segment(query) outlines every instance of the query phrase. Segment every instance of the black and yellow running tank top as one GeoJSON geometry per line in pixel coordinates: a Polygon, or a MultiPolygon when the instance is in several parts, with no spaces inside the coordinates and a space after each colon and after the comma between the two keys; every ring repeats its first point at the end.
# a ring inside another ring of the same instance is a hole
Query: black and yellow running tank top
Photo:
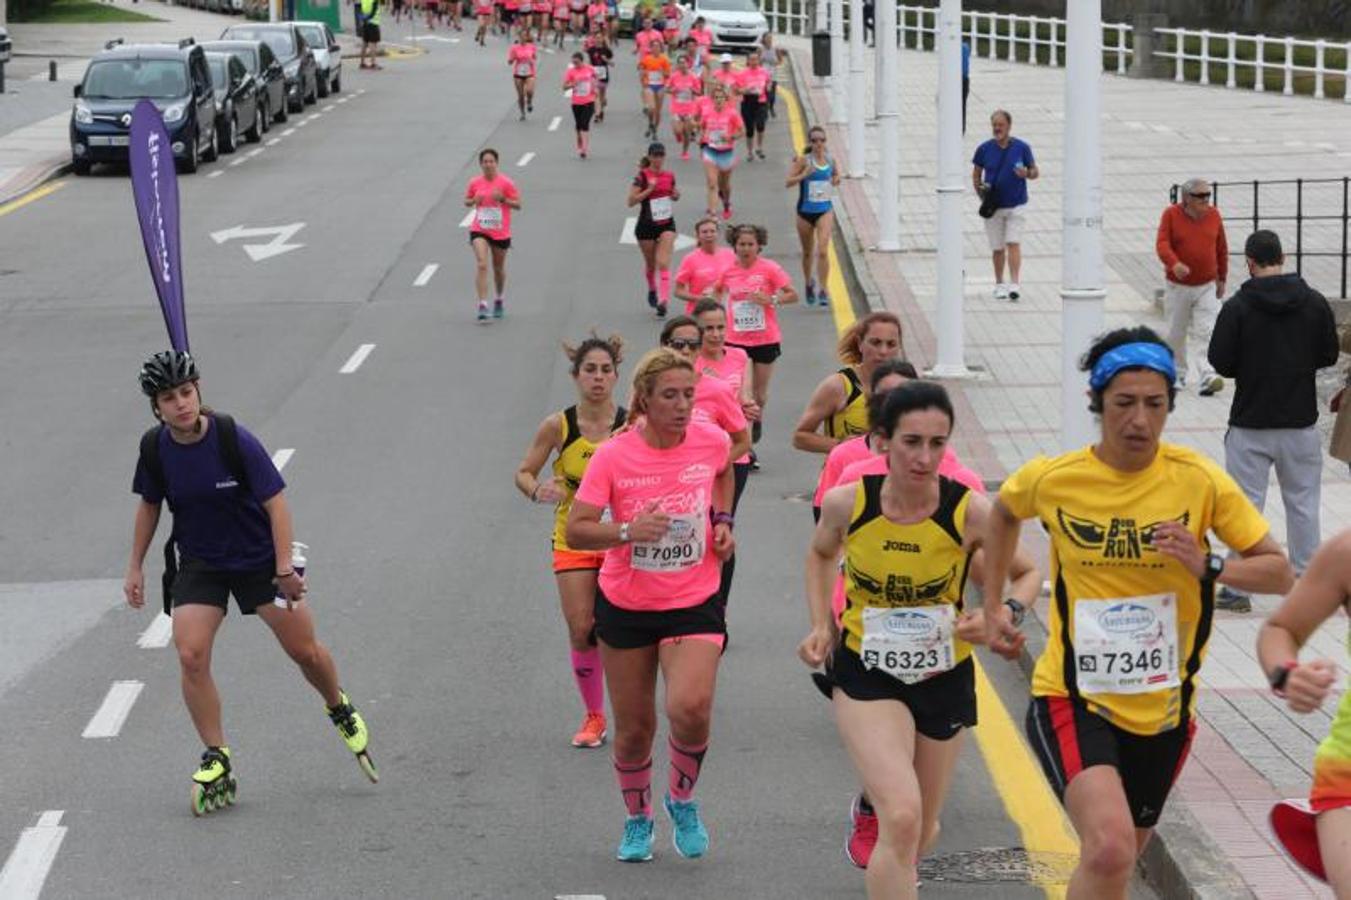
{"type": "MultiPolygon", "coordinates": [[[[577,417],[577,407],[573,405],[559,413],[562,437],[558,453],[553,464],[553,474],[564,485],[565,495],[557,505],[552,541],[554,550],[569,550],[565,537],[566,525],[575,493],[579,487],[587,466],[598,445],[590,441],[582,434],[577,417]]],[[[627,414],[623,407],[618,407],[611,431],[615,431],[623,425],[627,414]]]]}
{"type": "MultiPolygon", "coordinates": [[[[845,645],[859,654],[863,635],[863,608],[868,607],[899,608],[951,604],[960,612],[971,557],[962,548],[970,490],[962,484],[940,476],[939,501],[936,511],[924,521],[903,525],[892,522],[882,514],[881,491],[885,475],[865,475],[857,487],[853,513],[845,542],[845,583],[847,603],[842,619],[845,645]]],[[[971,655],[971,645],[953,636],[954,662],[962,662],[971,655]]]]}
{"type": "Polygon", "coordinates": [[[851,367],[846,367],[839,370],[837,374],[844,380],[846,391],[846,402],[843,408],[826,419],[825,426],[826,436],[842,440],[867,433],[869,429],[867,399],[859,374],[851,367]]]}

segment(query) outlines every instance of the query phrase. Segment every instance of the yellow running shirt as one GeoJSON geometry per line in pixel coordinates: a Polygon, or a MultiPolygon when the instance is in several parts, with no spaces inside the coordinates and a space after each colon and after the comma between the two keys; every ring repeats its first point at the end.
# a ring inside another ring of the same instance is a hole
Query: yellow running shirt
{"type": "Polygon", "coordinates": [[[935,674],[967,659],[971,653],[971,645],[949,634],[962,607],[962,596],[969,568],[969,556],[962,547],[970,491],[960,483],[940,477],[939,506],[929,518],[905,526],[888,520],[882,513],[881,491],[885,475],[865,475],[856,488],[854,507],[845,541],[845,582],[847,605],[842,618],[845,646],[859,654],[865,666],[882,668],[904,678],[908,671],[919,677],[935,674]],[[880,658],[892,651],[892,665],[877,657],[871,660],[865,643],[877,647],[880,658]],[[946,629],[941,647],[925,636],[940,635],[946,629]],[[924,659],[934,648],[941,652],[924,659]]]}
{"type": "MultiPolygon", "coordinates": [[[[563,485],[565,493],[557,505],[552,541],[553,550],[570,551],[565,539],[566,525],[575,493],[579,486],[588,464],[598,445],[584,437],[578,423],[576,405],[559,412],[561,435],[560,448],[553,464],[553,474],[563,485]]],[[[618,407],[611,431],[615,431],[623,425],[627,414],[623,407],[618,407]]]]}
{"type": "Polygon", "coordinates": [[[1207,588],[1179,562],[1153,549],[1155,527],[1167,521],[1181,521],[1209,553],[1211,530],[1228,546],[1242,552],[1253,547],[1270,531],[1267,523],[1226,472],[1193,449],[1164,443],[1148,469],[1127,473],[1105,465],[1090,448],[1028,462],[1005,481],[998,498],[1017,518],[1038,518],[1050,536],[1053,595],[1047,647],[1035,665],[1032,695],[1083,698],[1089,709],[1129,732],[1148,736],[1175,728],[1191,717],[1195,698],[1195,681],[1211,632],[1214,605],[1213,586],[1207,588]]]}
{"type": "Polygon", "coordinates": [[[837,374],[844,380],[846,392],[846,404],[840,411],[832,414],[826,419],[826,436],[842,440],[867,433],[869,429],[867,399],[859,375],[851,366],[839,370],[837,374]]]}

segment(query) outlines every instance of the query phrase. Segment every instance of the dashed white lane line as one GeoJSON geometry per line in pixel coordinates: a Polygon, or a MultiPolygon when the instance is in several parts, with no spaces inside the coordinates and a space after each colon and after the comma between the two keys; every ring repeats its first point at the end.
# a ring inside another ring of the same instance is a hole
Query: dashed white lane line
{"type": "Polygon", "coordinates": [[[414,287],[423,287],[428,284],[439,268],[439,264],[427,264],[418,275],[414,282],[414,287]]]}
{"type": "Polygon", "coordinates": [[[102,703],[82,732],[82,737],[86,739],[113,738],[118,735],[132,707],[144,687],[143,681],[114,681],[102,703]]]}
{"type": "Polygon", "coordinates": [[[266,141],[266,146],[270,147],[275,146],[281,142],[281,138],[273,138],[266,141]]]}
{"type": "Polygon", "coordinates": [[[357,349],[340,369],[340,374],[351,374],[357,371],[357,370],[375,348],[376,344],[362,344],[357,349]]]}
{"type": "Polygon", "coordinates": [[[329,104],[322,108],[321,112],[326,113],[330,112],[336,109],[336,104],[329,104]]]}
{"type": "Polygon", "coordinates": [[[272,461],[276,469],[280,471],[283,469],[293,456],[295,452],[295,448],[284,448],[275,451],[272,457],[272,461]]]}
{"type": "Polygon", "coordinates": [[[297,123],[296,127],[297,129],[306,127],[308,120],[304,120],[297,123]]]}
{"type": "Polygon", "coordinates": [[[314,113],[307,116],[305,121],[310,122],[314,121],[320,118],[320,114],[314,113]]]}
{"type": "Polygon", "coordinates": [[[548,127],[548,131],[552,132],[558,129],[562,121],[562,116],[554,116],[552,119],[548,127]]]}
{"type": "Polygon", "coordinates": [[[263,152],[263,148],[256,148],[247,153],[247,158],[253,158],[257,156],[263,152]]]}
{"type": "Polygon", "coordinates": [[[48,810],[41,814],[35,827],[24,829],[19,839],[0,873],[0,898],[7,900],[38,900],[44,883],[67,831],[66,827],[60,825],[64,810],[48,810]]]}
{"type": "Polygon", "coordinates": [[[296,129],[294,126],[283,131],[282,136],[284,137],[289,136],[295,133],[296,129]]]}
{"type": "Polygon", "coordinates": [[[172,618],[159,611],[152,622],[138,638],[137,646],[142,649],[158,649],[167,646],[172,637],[172,618]]]}
{"type": "Polygon", "coordinates": [[[246,160],[246,158],[239,158],[230,162],[229,165],[231,167],[237,167],[243,164],[246,160]]]}
{"type": "Polygon", "coordinates": [[[355,96],[365,95],[364,94],[368,91],[364,88],[359,90],[355,96]]]}
{"type": "Polygon", "coordinates": [[[560,894],[555,896],[554,900],[606,900],[605,895],[599,894],[560,894]]]}
{"type": "Polygon", "coordinates": [[[534,151],[525,153],[518,161],[516,166],[520,167],[527,166],[536,155],[534,151]]]}
{"type": "Polygon", "coordinates": [[[221,170],[217,169],[206,176],[209,178],[215,178],[220,176],[225,173],[221,170]]]}
{"type": "Polygon", "coordinates": [[[459,224],[459,228],[468,228],[473,221],[475,214],[475,210],[471,209],[465,215],[459,224]]]}
{"type": "Polygon", "coordinates": [[[344,97],[336,101],[338,105],[345,104],[352,97],[344,97]]]}

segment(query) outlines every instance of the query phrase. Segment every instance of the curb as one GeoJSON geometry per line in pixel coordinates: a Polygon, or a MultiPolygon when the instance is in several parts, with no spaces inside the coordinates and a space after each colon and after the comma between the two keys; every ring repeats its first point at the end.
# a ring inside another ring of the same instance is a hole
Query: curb
{"type": "Polygon", "coordinates": [[[0,207],[20,199],[43,185],[58,178],[70,173],[73,168],[73,163],[68,159],[64,159],[59,163],[51,164],[47,168],[40,170],[38,175],[31,179],[16,191],[0,195],[0,207]]]}
{"type": "MultiPolygon", "coordinates": [[[[1146,884],[1162,897],[1183,900],[1229,900],[1254,896],[1237,871],[1225,862],[1223,850],[1211,839],[1181,802],[1175,798],[1167,805],[1153,836],[1136,865],[1146,884]]],[[[867,249],[861,246],[844,204],[837,202],[835,219],[839,262],[856,309],[866,312],[885,308],[881,294],[868,272],[867,249]]],[[[1036,620],[1036,627],[1023,629],[1028,637],[1018,664],[1030,683],[1033,668],[1046,643],[1047,628],[1034,610],[1028,621],[1036,620]]],[[[806,118],[810,109],[802,86],[805,82],[796,56],[789,52],[792,81],[806,118]]]]}

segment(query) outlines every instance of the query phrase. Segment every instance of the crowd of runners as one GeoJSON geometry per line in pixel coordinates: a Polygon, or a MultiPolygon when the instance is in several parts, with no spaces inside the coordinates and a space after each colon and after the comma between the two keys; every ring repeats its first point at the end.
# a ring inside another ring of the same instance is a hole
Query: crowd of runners
{"type": "MultiPolygon", "coordinates": [[[[889,312],[872,312],[846,328],[836,349],[841,365],[802,398],[791,444],[822,463],[812,508],[817,525],[804,554],[807,633],[796,650],[828,704],[859,785],[846,826],[845,850],[873,899],[915,896],[919,862],[939,838],[945,798],[965,735],[978,721],[975,646],[1014,659],[1024,649],[1021,624],[1049,578],[1047,645],[1036,662],[1026,720],[1027,739],[1078,835],[1082,851],[1068,887],[1070,898],[1121,898],[1192,745],[1197,688],[1220,585],[1273,595],[1291,591],[1295,573],[1264,519],[1225,471],[1201,453],[1163,439],[1179,385],[1167,341],[1145,326],[1112,330],[1081,350],[1086,399],[1102,430],[1092,446],[1022,465],[993,495],[951,447],[957,410],[943,385],[923,379],[906,359],[902,322],[889,312]],[[1024,519],[1042,522],[1051,544],[1049,572],[1042,572],[1019,540],[1024,519]]],[[[666,720],[666,783],[661,799],[679,855],[700,858],[711,846],[696,790],[709,751],[719,663],[728,645],[727,613],[736,561],[738,505],[751,483],[783,337],[778,319],[787,305],[831,308],[829,253],[838,172],[823,128],[812,127],[784,173],[802,253],[801,292],[788,272],[761,254],[769,238],[762,224],[733,223],[732,176],[738,162],[766,161],[762,137],[777,94],[773,42],[740,60],[714,55],[702,20],[682,32],[678,11],[660,10],[638,27],[631,52],[616,49],[614,6],[577,0],[554,4],[476,4],[479,43],[500,32],[521,120],[533,113],[541,40],[579,42],[559,86],[570,95],[579,159],[589,158],[591,124],[604,120],[607,90],[625,68],[633,71],[647,149],[628,184],[648,306],[663,325],[651,348],[594,332],[562,347],[576,400],[539,423],[514,476],[528,502],[553,506],[552,562],[582,718],[569,743],[582,749],[609,745],[623,809],[617,859],[637,863],[654,856],[653,770],[660,719],[666,720]],[[696,147],[706,178],[693,249],[675,259],[677,182],[665,138],[685,161],[696,147]],[[672,293],[684,308],[669,316],[672,293]]],[[[185,554],[173,602],[197,607],[174,618],[188,705],[207,748],[199,783],[213,786],[230,771],[208,659],[228,591],[270,626],[321,694],[350,748],[364,755],[368,736],[304,610],[303,571],[293,558],[282,482],[254,437],[202,410],[192,358],[170,353],[148,361],[141,383],[162,423],[137,468],[138,513],[127,599],[144,603],[140,568],[164,499],[177,502],[175,536],[185,554]],[[205,440],[243,448],[239,550],[215,558],[201,529],[224,526],[221,510],[194,499],[196,481],[236,477],[229,452],[200,476],[182,447],[205,440]],[[243,561],[258,571],[227,575],[243,561]]],[[[1325,699],[1332,679],[1321,662],[1296,662],[1309,630],[1348,599],[1346,539],[1341,554],[1321,553],[1292,597],[1309,595],[1317,615],[1288,605],[1264,631],[1261,657],[1275,689],[1304,712],[1325,699]]],[[[521,191],[499,168],[499,152],[484,147],[464,195],[474,256],[478,320],[503,319],[512,215],[523,208],[521,191]]],[[[1323,809],[1350,805],[1345,710],[1321,760],[1323,809]]],[[[1334,816],[1318,824],[1335,840],[1351,839],[1351,822],[1334,816]]]]}

